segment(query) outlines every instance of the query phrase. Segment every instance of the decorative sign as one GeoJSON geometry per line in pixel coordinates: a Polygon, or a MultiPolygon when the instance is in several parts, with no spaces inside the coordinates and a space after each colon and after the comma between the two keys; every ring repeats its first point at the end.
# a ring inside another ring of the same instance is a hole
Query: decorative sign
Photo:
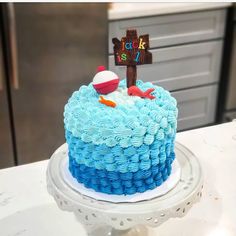
{"type": "Polygon", "coordinates": [[[137,37],[137,31],[135,30],[127,30],[126,33],[126,37],[122,37],[122,39],[120,40],[116,39],[118,38],[113,38],[112,41],[114,45],[114,51],[115,65],[122,66],[127,66],[127,87],[133,86],[136,85],[137,72],[136,65],[148,64],[152,64],[152,54],[148,51],[149,47],[149,36],[148,34],[137,37]]]}

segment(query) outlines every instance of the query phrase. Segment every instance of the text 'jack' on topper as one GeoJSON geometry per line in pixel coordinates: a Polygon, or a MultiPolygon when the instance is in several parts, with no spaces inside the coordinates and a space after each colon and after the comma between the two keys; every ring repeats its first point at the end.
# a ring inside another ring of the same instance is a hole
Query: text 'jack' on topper
{"type": "Polygon", "coordinates": [[[148,51],[149,47],[149,36],[148,34],[139,36],[138,38],[137,33],[138,32],[134,29],[130,30],[126,30],[126,37],[122,37],[121,40],[117,39],[118,38],[113,38],[112,41],[114,45],[114,53],[115,65],[120,66],[127,66],[127,70],[126,74],[127,78],[127,86],[128,88],[134,85],[136,85],[137,74],[137,70],[136,66],[139,65],[148,64],[152,64],[152,53],[148,51]]]}

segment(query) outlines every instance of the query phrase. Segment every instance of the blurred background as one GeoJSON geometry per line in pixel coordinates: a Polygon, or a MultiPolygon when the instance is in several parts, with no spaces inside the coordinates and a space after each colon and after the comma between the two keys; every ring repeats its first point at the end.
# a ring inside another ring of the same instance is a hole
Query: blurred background
{"type": "Polygon", "coordinates": [[[124,36],[127,28],[136,28],[139,34],[149,34],[151,50],[153,57],[153,64],[137,67],[138,78],[145,81],[149,81],[168,89],[177,100],[179,109],[178,131],[187,130],[221,123],[230,121],[236,117],[236,17],[235,5],[229,3],[95,3],[1,3],[0,8],[0,168],[4,168],[27,163],[48,159],[57,147],[64,143],[63,112],[64,106],[73,91],[78,90],[81,85],[90,83],[96,71],[97,65],[105,65],[111,70],[117,73],[121,78],[125,78],[126,67],[114,66],[112,38],[124,36]]]}

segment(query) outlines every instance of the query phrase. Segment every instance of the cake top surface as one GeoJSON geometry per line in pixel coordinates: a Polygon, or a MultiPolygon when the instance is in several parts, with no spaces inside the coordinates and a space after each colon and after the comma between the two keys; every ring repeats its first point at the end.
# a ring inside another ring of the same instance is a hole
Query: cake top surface
{"type": "Polygon", "coordinates": [[[172,97],[169,92],[164,89],[149,82],[142,82],[141,80],[137,80],[136,86],[143,91],[153,88],[152,95],[156,97],[153,99],[142,98],[135,96],[131,96],[127,95],[126,80],[121,80],[118,88],[113,92],[103,96],[105,99],[113,101],[116,105],[115,107],[109,107],[99,102],[100,94],[96,92],[91,82],[88,86],[81,86],[79,90],[74,92],[65,107],[64,116],[65,129],[73,134],[73,136],[78,138],[87,143],[91,142],[96,145],[105,144],[109,147],[113,147],[119,145],[124,148],[131,146],[139,147],[143,144],[151,145],[155,138],[155,135],[158,140],[161,140],[168,136],[173,137],[176,132],[177,120],[176,122],[178,110],[176,106],[177,104],[175,98],[172,97]]]}

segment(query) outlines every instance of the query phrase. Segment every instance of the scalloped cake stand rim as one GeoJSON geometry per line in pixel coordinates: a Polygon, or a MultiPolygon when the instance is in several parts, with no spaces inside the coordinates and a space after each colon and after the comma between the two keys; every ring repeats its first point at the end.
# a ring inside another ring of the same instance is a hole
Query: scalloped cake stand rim
{"type": "Polygon", "coordinates": [[[172,217],[180,217],[184,216],[194,203],[200,200],[203,184],[203,177],[201,165],[195,155],[186,147],[176,142],[175,148],[176,156],[181,167],[181,175],[180,180],[173,189],[172,189],[164,195],[148,200],[129,203],[115,203],[98,200],[80,194],[68,185],[63,178],[60,166],[63,158],[67,158],[67,145],[62,145],[52,156],[49,162],[47,172],[47,185],[48,191],[54,198],[57,203],[59,208],[66,211],[72,211],[80,222],[86,227],[88,231],[99,226],[104,225],[110,226],[118,230],[126,230],[140,224],[155,227],[172,217]]]}

